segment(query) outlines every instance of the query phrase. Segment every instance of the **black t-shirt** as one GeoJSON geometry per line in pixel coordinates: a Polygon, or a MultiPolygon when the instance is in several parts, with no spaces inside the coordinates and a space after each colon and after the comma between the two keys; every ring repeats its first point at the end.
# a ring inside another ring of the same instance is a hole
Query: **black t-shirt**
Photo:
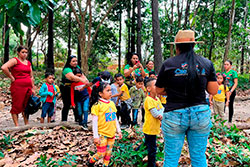
{"type": "Polygon", "coordinates": [[[203,57],[195,56],[196,62],[196,69],[198,76],[196,81],[193,85],[189,84],[188,79],[188,74],[187,70],[188,66],[185,55],[181,54],[180,55],[167,59],[163,64],[157,79],[156,86],[160,88],[165,88],[167,95],[167,102],[165,112],[192,106],[202,104],[207,104],[205,98],[205,91],[207,87],[207,83],[210,81],[216,81],[216,76],[215,71],[213,65],[211,61],[203,57]]]}
{"type": "Polygon", "coordinates": [[[101,77],[97,76],[99,77],[94,78],[92,82],[94,84],[99,81],[101,82],[101,80],[102,82],[101,77]]]}

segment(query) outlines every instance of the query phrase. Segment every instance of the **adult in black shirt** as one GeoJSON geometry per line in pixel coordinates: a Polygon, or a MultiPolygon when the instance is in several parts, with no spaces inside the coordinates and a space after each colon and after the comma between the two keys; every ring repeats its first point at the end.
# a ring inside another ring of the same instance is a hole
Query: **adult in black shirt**
{"type": "Polygon", "coordinates": [[[168,59],[162,65],[156,84],[156,90],[158,94],[167,95],[167,102],[162,122],[162,127],[164,135],[165,151],[164,167],[173,167],[178,166],[178,162],[181,152],[184,140],[186,135],[188,142],[192,166],[207,167],[205,153],[207,144],[207,140],[209,135],[211,124],[210,116],[211,112],[205,100],[205,90],[206,90],[213,95],[217,93],[218,87],[214,68],[212,62],[205,58],[196,55],[193,49],[196,42],[195,43],[194,32],[190,30],[184,30],[177,33],[174,44],[176,44],[176,56],[168,59]]]}

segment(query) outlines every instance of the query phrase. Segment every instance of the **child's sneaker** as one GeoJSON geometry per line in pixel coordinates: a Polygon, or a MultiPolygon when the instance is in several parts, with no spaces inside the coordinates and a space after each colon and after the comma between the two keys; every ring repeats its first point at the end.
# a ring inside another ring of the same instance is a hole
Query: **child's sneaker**
{"type": "Polygon", "coordinates": [[[84,130],[88,130],[88,128],[87,124],[83,124],[83,128],[84,130]]]}
{"type": "Polygon", "coordinates": [[[127,127],[127,125],[121,125],[121,129],[126,129],[127,127]]]}

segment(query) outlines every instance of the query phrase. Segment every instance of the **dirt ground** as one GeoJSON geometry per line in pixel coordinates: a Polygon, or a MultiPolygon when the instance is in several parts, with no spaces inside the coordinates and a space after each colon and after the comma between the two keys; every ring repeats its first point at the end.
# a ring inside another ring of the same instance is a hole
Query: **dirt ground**
{"type": "MultiPolygon", "coordinates": [[[[234,112],[233,123],[240,122],[244,122],[249,118],[250,120],[250,100],[243,101],[239,100],[239,97],[236,97],[235,103],[234,106],[235,111],[234,112]]],[[[11,106],[2,102],[0,102],[0,130],[3,128],[10,127],[14,127],[14,124],[12,120],[10,112],[11,106]]],[[[29,121],[30,124],[35,124],[40,122],[41,110],[40,108],[39,111],[33,115],[30,116],[29,121]]],[[[61,115],[62,105],[63,105],[61,100],[58,100],[57,105],[56,118],[56,122],[60,122],[61,120],[61,115]]],[[[74,111],[70,110],[68,118],[68,121],[73,122],[74,122],[74,117],[73,112],[74,111]]],[[[24,125],[23,119],[20,113],[19,118],[19,126],[24,125]]],[[[228,119],[228,108],[226,108],[225,117],[224,119],[228,119]]],[[[139,112],[139,123],[141,119],[141,114],[139,112]]],[[[88,119],[90,123],[91,117],[91,116],[90,115],[88,119]]]]}

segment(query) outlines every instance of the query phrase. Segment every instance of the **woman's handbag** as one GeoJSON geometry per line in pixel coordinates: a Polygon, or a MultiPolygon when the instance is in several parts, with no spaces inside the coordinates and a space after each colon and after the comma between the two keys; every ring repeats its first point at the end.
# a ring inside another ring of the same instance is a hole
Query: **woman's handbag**
{"type": "Polygon", "coordinates": [[[27,115],[31,115],[37,112],[40,106],[41,106],[41,102],[39,97],[32,95],[31,95],[28,101],[27,105],[25,109],[25,114],[27,115]]]}

